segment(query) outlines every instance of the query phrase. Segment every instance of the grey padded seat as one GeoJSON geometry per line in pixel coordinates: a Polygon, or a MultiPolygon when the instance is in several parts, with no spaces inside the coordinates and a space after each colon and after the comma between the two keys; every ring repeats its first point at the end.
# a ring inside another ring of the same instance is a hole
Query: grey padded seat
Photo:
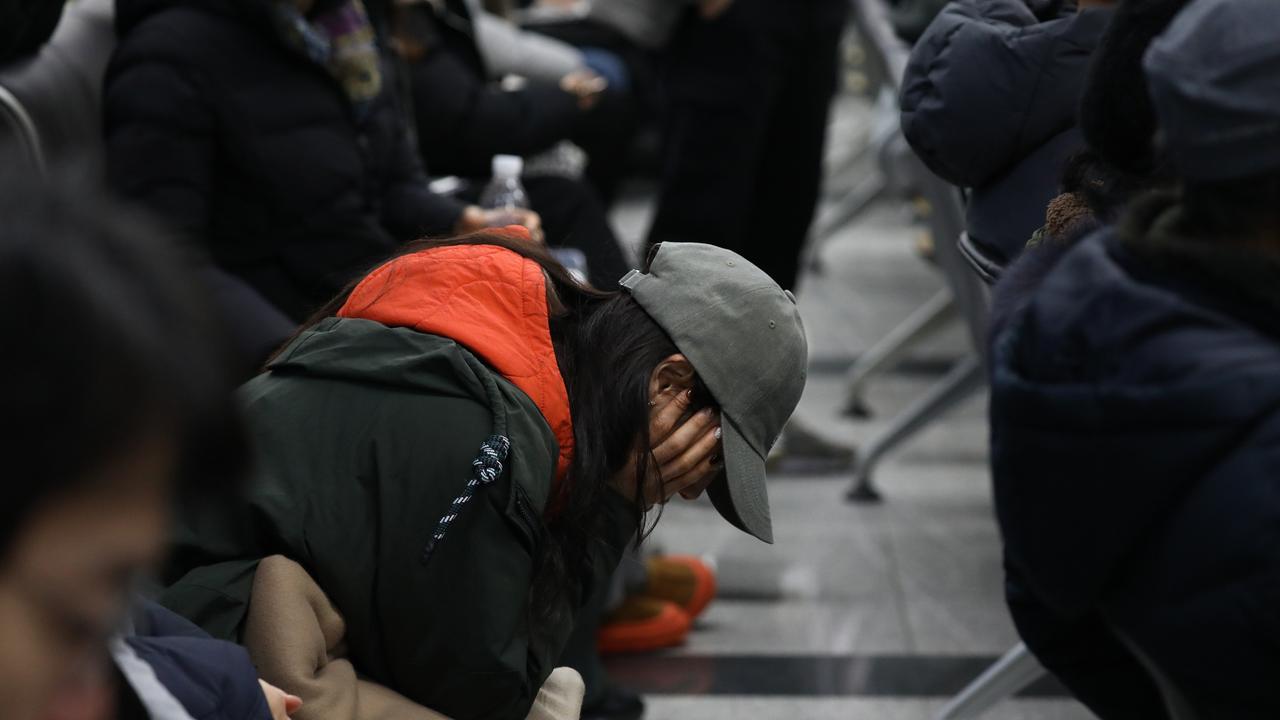
{"type": "Polygon", "coordinates": [[[100,113],[103,77],[115,45],[113,0],[78,0],[68,4],[53,35],[37,54],[0,70],[0,144],[4,149],[6,170],[12,170],[8,159],[25,164],[31,170],[42,171],[47,167],[73,163],[97,170],[102,166],[102,133],[100,113]]]}

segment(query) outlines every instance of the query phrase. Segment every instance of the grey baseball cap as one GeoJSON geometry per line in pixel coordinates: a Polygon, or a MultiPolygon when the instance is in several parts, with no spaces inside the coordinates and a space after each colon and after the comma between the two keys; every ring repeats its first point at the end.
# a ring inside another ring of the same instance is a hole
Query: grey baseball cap
{"type": "Polygon", "coordinates": [[[793,294],[783,289],[764,272],[734,252],[702,243],[663,243],[653,248],[648,273],[633,269],[619,283],[664,330],[690,362],[720,407],[725,474],[708,488],[709,497],[722,516],[741,529],[768,543],[773,540],[766,484],[765,459],[797,405],[807,378],[807,341],[793,294]]]}

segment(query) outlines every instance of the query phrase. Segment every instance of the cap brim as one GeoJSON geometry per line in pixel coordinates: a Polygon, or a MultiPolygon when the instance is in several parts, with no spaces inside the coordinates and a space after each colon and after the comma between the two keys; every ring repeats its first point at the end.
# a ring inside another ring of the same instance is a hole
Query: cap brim
{"type": "Polygon", "coordinates": [[[767,543],[773,543],[771,519],[766,486],[765,461],[745,440],[728,417],[722,416],[722,442],[725,474],[708,488],[708,494],[718,512],[733,525],[767,543]]]}

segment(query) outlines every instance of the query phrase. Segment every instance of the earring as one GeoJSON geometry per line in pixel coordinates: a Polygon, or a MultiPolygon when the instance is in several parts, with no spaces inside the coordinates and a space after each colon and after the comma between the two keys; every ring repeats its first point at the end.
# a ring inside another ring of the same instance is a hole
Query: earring
{"type": "Polygon", "coordinates": [[[650,408],[655,407],[656,407],[657,403],[656,400],[650,400],[648,404],[650,408]]]}

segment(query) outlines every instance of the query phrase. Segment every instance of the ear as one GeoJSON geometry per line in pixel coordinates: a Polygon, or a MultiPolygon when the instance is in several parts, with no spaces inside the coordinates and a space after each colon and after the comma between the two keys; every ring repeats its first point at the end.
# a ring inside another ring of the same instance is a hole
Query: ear
{"type": "Polygon", "coordinates": [[[695,374],[693,366],[684,355],[678,353],[665,358],[656,365],[651,374],[648,388],[650,401],[655,401],[661,396],[671,393],[676,393],[691,389],[694,385],[695,374]]]}

